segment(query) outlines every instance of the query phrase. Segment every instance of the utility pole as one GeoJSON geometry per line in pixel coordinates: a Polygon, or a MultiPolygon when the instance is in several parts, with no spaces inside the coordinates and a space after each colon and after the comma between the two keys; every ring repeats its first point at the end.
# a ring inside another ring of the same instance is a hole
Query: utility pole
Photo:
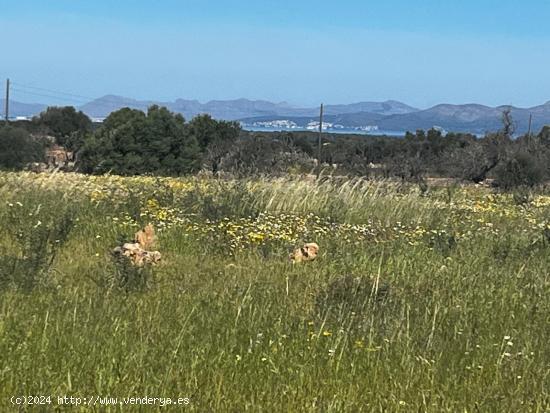
{"type": "Polygon", "coordinates": [[[528,141],[530,145],[531,139],[531,134],[532,118],[532,114],[530,113],[529,119],[528,130],[527,137],[528,135],[528,141]]]}
{"type": "Polygon", "coordinates": [[[318,140],[318,159],[319,165],[321,162],[321,158],[322,142],[322,138],[323,118],[323,105],[321,102],[320,111],[319,131],[318,140]]]}
{"type": "Polygon", "coordinates": [[[6,124],[8,123],[9,115],[9,92],[10,82],[9,77],[6,81],[6,88],[5,107],[5,120],[6,124]]]}

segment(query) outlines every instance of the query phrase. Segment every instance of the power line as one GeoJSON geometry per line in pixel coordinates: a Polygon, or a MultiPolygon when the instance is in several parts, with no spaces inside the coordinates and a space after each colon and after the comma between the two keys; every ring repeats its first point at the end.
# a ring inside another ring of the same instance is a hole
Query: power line
{"type": "Polygon", "coordinates": [[[41,87],[34,86],[22,84],[17,82],[12,82],[13,85],[18,86],[23,88],[32,89],[49,92],[57,94],[70,96],[84,99],[89,100],[94,98],[89,97],[81,95],[70,93],[60,91],[41,87]]]}
{"type": "Polygon", "coordinates": [[[7,123],[9,119],[9,98],[10,86],[10,82],[9,77],[6,81],[6,88],[5,107],[5,121],[7,125],[7,123]]]}
{"type": "Polygon", "coordinates": [[[318,141],[318,158],[319,166],[321,163],[321,159],[322,143],[323,123],[323,113],[324,107],[323,103],[321,103],[320,108],[319,128],[318,141]]]}
{"type": "Polygon", "coordinates": [[[61,97],[49,94],[40,93],[28,91],[17,88],[12,88],[12,90],[20,93],[27,94],[35,96],[45,97],[74,102],[79,103],[86,103],[89,102],[82,99],[83,100],[78,100],[73,98],[69,98],[61,97]]]}
{"type": "MultiPolygon", "coordinates": [[[[48,92],[51,94],[59,95],[63,95],[76,98],[83,100],[87,103],[98,99],[97,97],[92,97],[79,94],[65,92],[57,90],[40,87],[29,85],[24,84],[16,82],[11,82],[12,84],[20,87],[26,89],[31,89],[48,92]]],[[[145,102],[150,103],[157,102],[160,103],[172,103],[172,99],[164,98],[145,102]]],[[[117,100],[101,98],[104,102],[116,104],[120,104],[121,103],[117,100]]],[[[123,97],[124,101],[125,100],[131,101],[135,99],[123,97]]],[[[46,97],[52,97],[51,95],[46,97]]]]}
{"type": "MultiPolygon", "coordinates": [[[[68,94],[64,94],[64,93],[42,88],[36,88],[34,89],[48,91],[49,93],[44,93],[30,90],[26,90],[18,84],[18,88],[14,89],[21,93],[44,97],[52,98],[67,101],[75,102],[81,104],[89,103],[98,99],[99,98],[83,97],[78,97],[79,95],[68,94]],[[67,97],[72,96],[74,97],[67,97]]],[[[101,98],[103,103],[110,103],[116,105],[120,104],[120,101],[113,100],[101,98]]]]}
{"type": "Polygon", "coordinates": [[[93,102],[95,106],[102,108],[108,111],[124,106],[132,107],[142,110],[147,107],[154,104],[166,105],[173,102],[169,99],[163,99],[147,101],[141,101],[130,98],[121,97],[121,100],[115,99],[91,97],[79,94],[73,93],[26,84],[10,81],[10,84],[17,86],[10,89],[20,94],[49,98],[57,100],[75,106],[81,106],[85,104],[93,102]]]}
{"type": "Polygon", "coordinates": [[[62,96],[58,96],[53,94],[47,93],[41,93],[33,91],[25,90],[21,89],[20,86],[17,88],[10,89],[21,94],[43,97],[54,99],[69,103],[75,106],[81,106],[90,102],[93,101],[95,106],[98,106],[107,110],[111,110],[115,107],[120,107],[125,105],[129,106],[138,107],[142,106],[142,104],[133,104],[133,102],[118,101],[106,99],[102,99],[99,102],[92,98],[89,99],[62,96]]]}

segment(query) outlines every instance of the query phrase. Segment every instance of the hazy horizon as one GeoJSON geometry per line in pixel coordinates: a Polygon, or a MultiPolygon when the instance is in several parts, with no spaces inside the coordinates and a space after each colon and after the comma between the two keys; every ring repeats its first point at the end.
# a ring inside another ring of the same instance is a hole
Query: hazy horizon
{"type": "MultiPolygon", "coordinates": [[[[193,97],[182,96],[171,99],[139,98],[129,96],[117,95],[112,93],[108,93],[104,95],[95,97],[89,97],[89,102],[106,97],[109,96],[115,96],[141,102],[148,101],[156,103],[172,103],[179,99],[191,101],[195,100],[201,104],[205,104],[214,101],[232,101],[242,99],[253,101],[265,101],[276,104],[287,104],[292,107],[309,109],[318,107],[322,102],[325,106],[330,105],[336,106],[339,105],[347,105],[368,102],[377,102],[396,101],[410,106],[420,110],[426,110],[439,105],[454,105],[458,106],[475,105],[480,105],[490,107],[503,107],[510,106],[523,109],[539,106],[550,103],[550,99],[529,105],[518,105],[511,103],[493,104],[487,104],[483,102],[458,102],[444,101],[435,103],[432,105],[424,107],[413,105],[406,101],[391,98],[376,100],[366,99],[344,102],[339,102],[323,101],[318,103],[306,104],[301,104],[288,101],[276,101],[260,98],[251,98],[244,96],[231,97],[224,99],[197,99],[193,97]]],[[[11,86],[10,101],[14,101],[26,104],[42,104],[54,106],[73,106],[78,107],[88,103],[88,102],[78,103],[71,103],[71,99],[60,99],[45,97],[40,101],[40,97],[27,99],[23,98],[19,99],[14,97],[14,87],[11,86]]],[[[5,78],[1,85],[2,92],[0,96],[0,101],[4,102],[4,96],[5,78]]],[[[21,92],[21,96],[26,95],[21,92]]]]}

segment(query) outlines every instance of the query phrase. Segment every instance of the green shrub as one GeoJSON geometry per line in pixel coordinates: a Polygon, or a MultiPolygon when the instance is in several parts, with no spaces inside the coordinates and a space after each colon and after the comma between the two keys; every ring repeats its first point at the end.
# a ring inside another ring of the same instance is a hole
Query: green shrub
{"type": "Polygon", "coordinates": [[[536,156],[526,151],[522,151],[514,154],[508,159],[502,162],[495,170],[495,175],[498,186],[506,190],[521,187],[533,187],[542,183],[546,177],[545,164],[536,156]]]}
{"type": "Polygon", "coordinates": [[[9,126],[0,127],[0,168],[11,170],[16,170],[21,169],[31,162],[43,162],[45,157],[45,145],[31,138],[27,131],[21,128],[16,128],[9,126]]]}

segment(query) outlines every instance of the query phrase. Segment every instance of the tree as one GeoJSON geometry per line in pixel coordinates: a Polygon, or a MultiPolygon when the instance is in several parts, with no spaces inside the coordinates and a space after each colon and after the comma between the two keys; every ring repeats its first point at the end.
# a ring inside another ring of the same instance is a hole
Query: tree
{"type": "Polygon", "coordinates": [[[92,122],[89,117],[80,111],[77,112],[75,108],[70,105],[65,107],[49,107],[35,119],[35,123],[46,128],[47,132],[52,134],[56,138],[56,142],[60,145],[66,147],[66,149],[74,151],[78,150],[83,143],[85,137],[92,129],[92,122]]]}
{"type": "Polygon", "coordinates": [[[550,148],[550,126],[546,125],[541,130],[538,136],[538,140],[539,140],[541,144],[548,148],[550,148]]]}
{"type": "Polygon", "coordinates": [[[197,141],[201,150],[204,154],[203,163],[210,169],[212,173],[218,173],[221,160],[230,150],[237,140],[241,131],[240,125],[236,122],[220,121],[215,120],[209,115],[206,114],[195,117],[188,125],[189,132],[197,141]]]}
{"type": "Polygon", "coordinates": [[[512,118],[511,109],[512,108],[508,107],[503,110],[502,115],[502,119],[503,127],[501,131],[502,135],[506,136],[509,139],[511,139],[515,131],[515,125],[512,118]]]}
{"type": "Polygon", "coordinates": [[[26,130],[21,128],[16,128],[9,126],[5,126],[0,129],[0,167],[12,170],[20,169],[29,163],[34,162],[43,162],[45,157],[45,145],[31,138],[26,130]]]}
{"type": "Polygon", "coordinates": [[[171,113],[166,107],[159,107],[155,105],[149,108],[147,116],[147,135],[145,148],[146,154],[146,158],[150,161],[149,169],[153,170],[158,169],[162,174],[173,175],[185,174],[196,171],[200,168],[200,148],[197,139],[190,133],[182,115],[171,113]]]}
{"type": "Polygon", "coordinates": [[[200,166],[200,150],[196,138],[189,134],[184,118],[180,115],[171,113],[167,108],[155,106],[150,107],[147,114],[135,109],[124,108],[110,114],[100,129],[86,140],[79,161],[79,166],[84,172],[99,173],[111,172],[123,175],[136,175],[150,173],[162,175],[179,175],[193,172],[198,170],[200,166]]]}
{"type": "Polygon", "coordinates": [[[459,176],[476,183],[484,181],[491,172],[502,162],[508,159],[510,151],[512,150],[512,136],[514,132],[514,126],[511,114],[510,109],[504,109],[502,116],[503,127],[498,133],[489,133],[483,138],[473,144],[457,149],[454,154],[456,168],[462,170],[457,172],[459,176]]]}

